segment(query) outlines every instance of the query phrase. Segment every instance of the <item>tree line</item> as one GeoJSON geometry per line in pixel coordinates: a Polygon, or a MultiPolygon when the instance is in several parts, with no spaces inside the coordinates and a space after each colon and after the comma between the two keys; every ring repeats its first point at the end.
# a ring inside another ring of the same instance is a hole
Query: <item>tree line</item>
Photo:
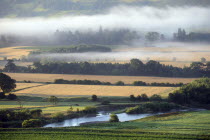
{"type": "Polygon", "coordinates": [[[40,73],[64,74],[79,74],[100,75],[118,75],[139,76],[152,76],[173,77],[210,77],[210,62],[205,63],[199,62],[194,62],[188,67],[181,68],[168,65],[161,64],[157,61],[151,60],[144,64],[143,62],[138,59],[131,59],[129,63],[120,64],[118,63],[100,63],[78,62],[74,62],[70,63],[64,62],[54,62],[42,64],[41,62],[34,62],[32,66],[25,67],[23,66],[16,66],[13,61],[8,60],[8,62],[3,71],[7,72],[40,73]]]}
{"type": "Polygon", "coordinates": [[[177,33],[174,33],[173,37],[175,41],[179,41],[184,42],[182,41],[189,42],[197,42],[195,41],[199,42],[197,41],[202,42],[210,42],[210,33],[203,33],[195,32],[191,32],[187,34],[185,30],[186,29],[183,29],[179,28],[177,33]]]}

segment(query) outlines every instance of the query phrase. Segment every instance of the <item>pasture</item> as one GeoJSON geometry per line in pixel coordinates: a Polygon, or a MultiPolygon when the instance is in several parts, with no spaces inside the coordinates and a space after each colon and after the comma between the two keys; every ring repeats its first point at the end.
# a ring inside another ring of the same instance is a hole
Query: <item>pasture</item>
{"type": "Polygon", "coordinates": [[[179,78],[163,77],[159,77],[141,76],[112,76],[94,75],[77,75],[59,74],[43,74],[25,73],[5,73],[17,81],[21,81],[28,80],[35,82],[54,82],[55,79],[75,80],[86,80],[84,79],[91,80],[98,80],[102,82],[107,82],[114,83],[119,81],[123,81],[126,84],[131,84],[135,81],[142,81],[148,83],[156,82],[159,83],[168,83],[166,82],[173,83],[181,83],[179,82],[185,83],[189,83],[197,79],[198,78],[179,78]]]}
{"type": "Polygon", "coordinates": [[[98,96],[128,96],[132,94],[135,95],[146,94],[150,96],[154,94],[158,94],[164,97],[167,97],[169,93],[178,88],[174,87],[160,87],[140,86],[113,86],[93,85],[80,85],[60,84],[45,84],[39,85],[31,83],[17,83],[17,87],[16,91],[13,92],[18,95],[43,96],[47,96],[54,95],[60,97],[64,96],[81,95],[89,95],[89,96],[94,94],[98,96]],[[27,87],[25,88],[20,88],[22,87],[27,87]]]}

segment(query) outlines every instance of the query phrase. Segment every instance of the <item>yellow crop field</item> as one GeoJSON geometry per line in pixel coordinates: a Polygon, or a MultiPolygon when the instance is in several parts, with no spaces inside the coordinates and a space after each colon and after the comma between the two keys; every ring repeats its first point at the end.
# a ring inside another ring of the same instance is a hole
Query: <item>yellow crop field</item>
{"type": "Polygon", "coordinates": [[[34,87],[41,86],[44,84],[34,83],[16,83],[16,87],[15,90],[20,90],[29,88],[34,87]]]}
{"type": "Polygon", "coordinates": [[[192,82],[192,81],[197,79],[195,78],[178,78],[162,77],[158,77],[140,76],[110,76],[92,75],[77,75],[59,74],[41,74],[23,73],[5,73],[18,81],[31,80],[29,81],[40,82],[52,82],[56,79],[74,80],[85,80],[83,79],[92,80],[97,80],[105,82],[109,82],[114,83],[118,81],[122,81],[127,84],[131,84],[135,81],[143,81],[149,83],[155,82],[162,83],[160,82],[167,83],[165,82],[174,83],[180,83],[178,82],[187,83],[192,82]]]}
{"type": "MultiPolygon", "coordinates": [[[[18,59],[22,57],[21,56],[25,55],[26,56],[28,55],[30,51],[34,51],[31,49],[27,49],[27,46],[16,46],[14,47],[0,48],[0,52],[1,56],[2,57],[6,57],[10,59],[14,58],[18,59]]],[[[0,58],[2,59],[4,58],[0,58]]]]}
{"type": "MultiPolygon", "coordinates": [[[[158,94],[163,96],[167,96],[168,94],[169,93],[178,88],[173,87],[146,87],[128,86],[111,86],[91,85],[77,85],[59,84],[47,84],[49,85],[45,85],[34,87],[28,88],[21,90],[16,91],[15,93],[18,95],[27,95],[46,96],[54,95],[57,96],[61,96],[80,95],[92,95],[94,94],[100,96],[128,96],[132,94],[137,95],[145,93],[146,94],[149,96],[153,95],[154,94],[158,94]]],[[[21,83],[18,84],[21,85],[21,83]]]]}

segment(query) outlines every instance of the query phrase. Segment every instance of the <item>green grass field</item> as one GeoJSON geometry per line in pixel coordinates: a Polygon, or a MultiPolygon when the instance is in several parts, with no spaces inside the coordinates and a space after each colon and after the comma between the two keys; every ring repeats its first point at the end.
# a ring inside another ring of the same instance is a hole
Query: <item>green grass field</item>
{"type": "MultiPolygon", "coordinates": [[[[52,114],[60,112],[64,113],[72,106],[74,111],[78,110],[76,109],[83,110],[85,106],[92,106],[97,104],[98,103],[90,102],[60,102],[55,106],[48,102],[25,102],[24,100],[23,105],[23,109],[34,109],[38,108],[42,109],[44,115],[47,114],[52,114]],[[80,106],[76,106],[76,104],[78,105],[80,106]]],[[[17,101],[0,101],[0,109],[19,109],[20,106],[18,105],[17,101]]]]}
{"type": "Polygon", "coordinates": [[[85,127],[92,128],[113,129],[136,129],[134,130],[142,129],[146,131],[152,132],[163,133],[167,133],[186,134],[205,135],[209,135],[210,137],[210,111],[202,111],[198,112],[190,112],[170,113],[156,116],[148,117],[146,118],[133,121],[120,123],[115,123],[97,124],[85,125],[85,127]]]}

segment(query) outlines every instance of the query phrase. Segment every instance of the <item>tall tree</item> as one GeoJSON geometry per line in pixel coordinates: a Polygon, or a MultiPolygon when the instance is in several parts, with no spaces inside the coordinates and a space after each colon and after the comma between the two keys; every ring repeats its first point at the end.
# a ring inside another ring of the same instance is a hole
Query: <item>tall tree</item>
{"type": "Polygon", "coordinates": [[[9,72],[15,72],[17,70],[17,66],[15,65],[14,60],[9,59],[6,65],[5,66],[4,71],[9,72]]]}

